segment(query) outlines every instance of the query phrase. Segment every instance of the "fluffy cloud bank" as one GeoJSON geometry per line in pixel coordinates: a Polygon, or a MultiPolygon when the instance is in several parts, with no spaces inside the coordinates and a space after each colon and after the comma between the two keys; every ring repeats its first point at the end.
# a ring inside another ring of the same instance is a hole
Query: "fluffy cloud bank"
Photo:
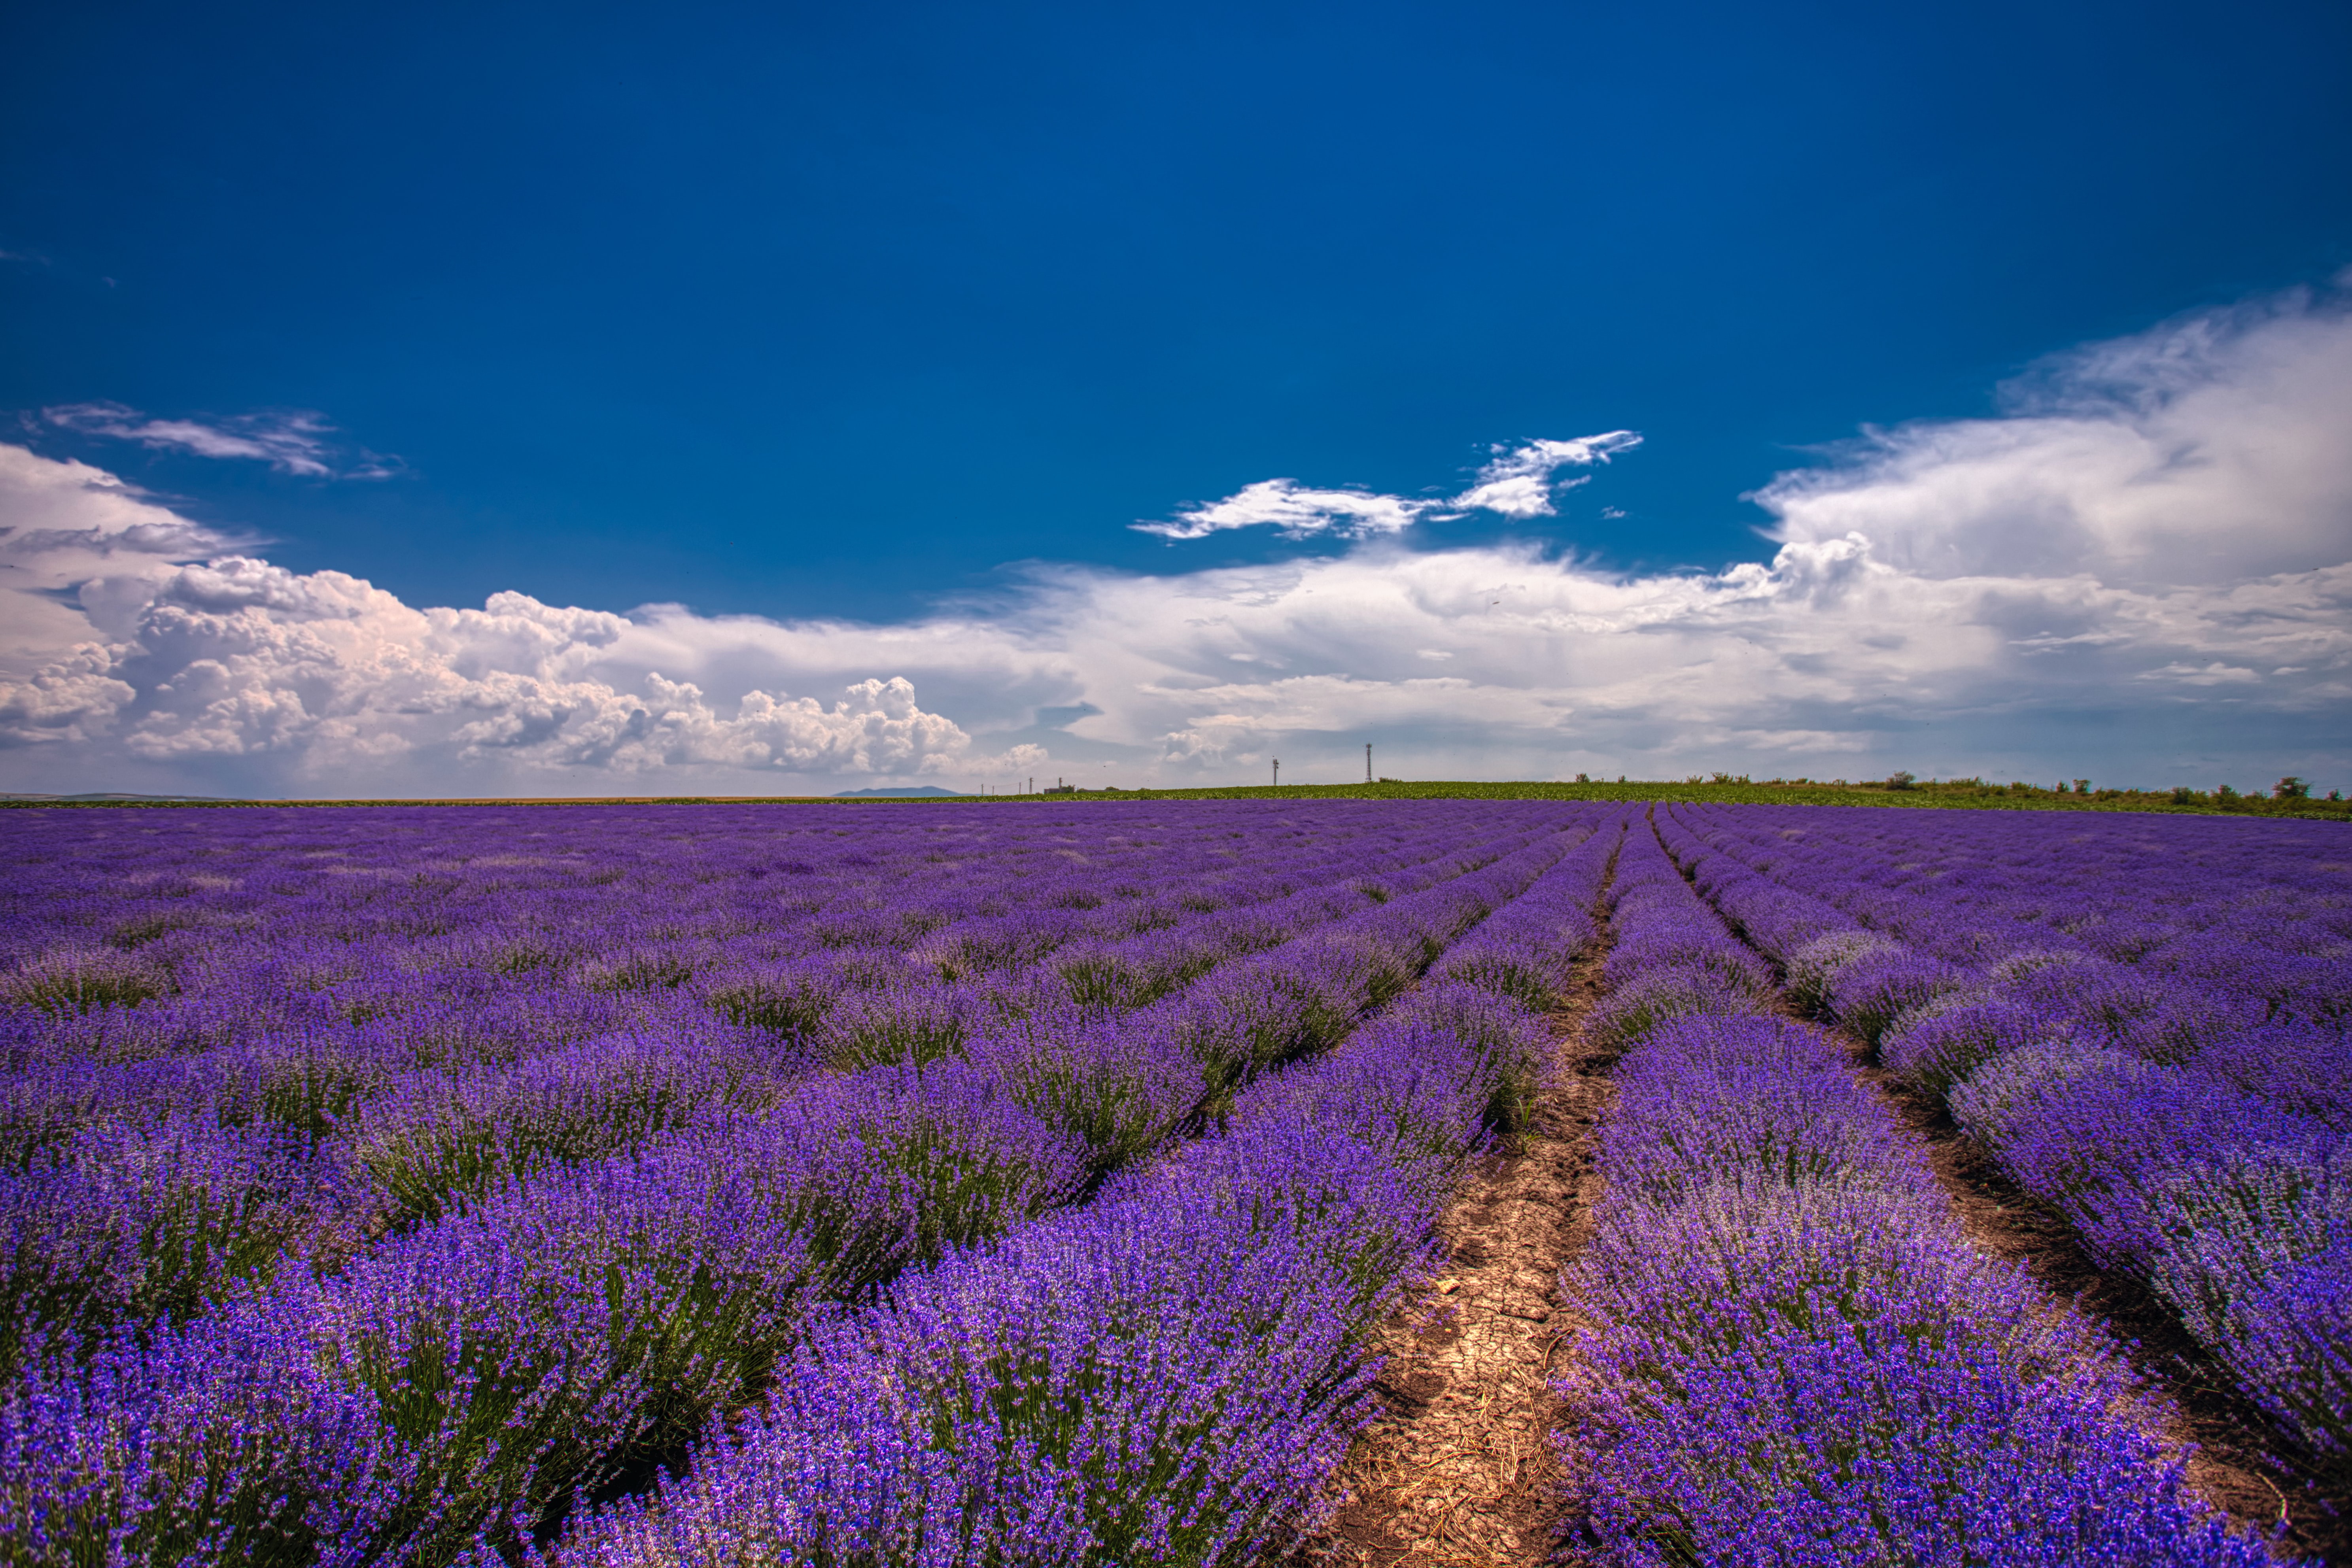
{"type": "Polygon", "coordinates": [[[1278,754],[1290,779],[1347,778],[1372,740],[1383,772],[1432,777],[1656,776],[1701,769],[1861,777],[1890,769],[2255,785],[2285,770],[2352,784],[2352,318],[2338,297],[2295,296],[2194,319],[2055,359],[2011,389],[2001,416],[1878,430],[1756,493],[1773,518],[1770,558],[1709,574],[1624,575],[1528,548],[1413,551],[1402,536],[1437,507],[1542,516],[1558,471],[1627,450],[1627,433],[1499,451],[1470,492],[1441,503],[1268,482],[1160,528],[1176,538],[1254,524],[1357,536],[1348,553],[1263,567],[1130,577],[1076,567],[1038,573],[1009,603],[889,626],[560,608],[509,591],[476,609],[416,608],[341,572],[290,573],[93,468],[0,445],[0,739],[12,788],[288,792],[772,790],[925,779],[969,788],[1049,771],[1129,785],[1252,779],[1278,754]]]}
{"type": "Polygon", "coordinates": [[[100,471],[0,445],[0,493],[16,524],[0,543],[11,589],[7,682],[0,683],[0,739],[24,752],[68,752],[78,768],[150,765],[173,774],[358,789],[386,768],[399,779],[430,768],[493,780],[537,773],[635,775],[665,768],[772,769],[797,776],[935,776],[956,767],[1006,768],[1043,758],[1034,749],[983,759],[954,721],[921,708],[901,676],[849,682],[831,704],[759,688],[737,692],[723,716],[696,685],[644,666],[616,676],[646,633],[629,616],[545,605],[521,593],[495,594],[482,610],[418,609],[340,571],[299,574],[240,553],[215,553],[234,542],[173,516],[100,471]]]}

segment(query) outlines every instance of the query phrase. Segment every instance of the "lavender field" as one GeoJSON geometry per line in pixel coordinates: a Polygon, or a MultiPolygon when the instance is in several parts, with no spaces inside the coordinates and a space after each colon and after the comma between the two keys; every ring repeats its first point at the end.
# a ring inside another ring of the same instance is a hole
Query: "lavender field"
{"type": "Polygon", "coordinates": [[[2286,1548],[2191,1485],[2159,1368],[1974,1238],[1887,1075],[2177,1322],[2263,1464],[2307,1521],[2352,1494],[2352,841],[2336,823],[1576,802],[1433,800],[805,808],[702,806],[13,811],[1,815],[0,1208],[6,1228],[0,1349],[0,1559],[25,1563],[1245,1564],[1324,1552],[1342,1464],[1382,1410],[1382,1326],[1427,1309],[1448,1266],[1444,1218],[1536,1114],[1570,1037],[1614,1052],[1614,1105],[1592,1138],[1605,1189],[1556,1287],[1559,1551],[1594,1563],[2257,1564],[2286,1548]]]}

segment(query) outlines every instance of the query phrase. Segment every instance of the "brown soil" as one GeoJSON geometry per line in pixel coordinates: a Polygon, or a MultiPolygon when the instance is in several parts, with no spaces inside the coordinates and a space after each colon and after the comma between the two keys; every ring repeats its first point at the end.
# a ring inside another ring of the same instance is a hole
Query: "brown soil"
{"type": "Polygon", "coordinates": [[[1395,1317],[1381,1333],[1388,1365],[1377,1388],[1387,1409],[1360,1440],[1338,1479],[1348,1498],[1330,1526],[1291,1556],[1292,1568],[1455,1568],[1542,1564],[1549,1556],[1561,1506],[1549,1374],[1559,1358],[1573,1354],[1574,1328],[1558,1300],[1556,1274],[1584,1242],[1600,1179],[1591,1166],[1591,1134],[1611,1096],[1607,1057],[1583,1046],[1581,1021],[1598,993],[1599,961],[1586,963],[1552,1018],[1558,1046],[1555,1070],[1526,1132],[1483,1161],[1443,1225],[1452,1260],[1433,1299],[1395,1317]]]}
{"type": "MultiPolygon", "coordinates": [[[[1961,1134],[1937,1099],[1906,1087],[1883,1069],[1864,1064],[1858,1074],[1880,1092],[1922,1144],[1936,1175],[1956,1205],[1969,1239],[1985,1251],[2024,1267],[2042,1287],[2093,1322],[2107,1324],[2147,1384],[2149,1408],[2163,1439],[2189,1451],[2186,1474],[2192,1490],[2214,1507],[2266,1534],[2286,1525],[2281,1546],[2332,1563],[2352,1563],[2352,1533],[2303,1482],[2265,1458],[2259,1440],[2263,1420],[2151,1292],[2129,1275],[2103,1270],[2092,1260],[2063,1217],[2010,1181],[1977,1145],[1961,1134]]],[[[1864,1062],[1868,1049],[1842,1031],[1832,1031],[1864,1062]]]]}

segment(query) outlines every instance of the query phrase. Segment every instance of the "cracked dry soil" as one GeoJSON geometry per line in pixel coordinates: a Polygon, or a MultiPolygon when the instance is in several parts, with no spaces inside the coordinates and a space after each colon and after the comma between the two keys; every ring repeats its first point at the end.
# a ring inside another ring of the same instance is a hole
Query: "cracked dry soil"
{"type": "Polygon", "coordinates": [[[1555,1068],[1524,1134],[1486,1157],[1443,1224],[1451,1260],[1432,1301],[1388,1323],[1380,1347],[1388,1363],[1377,1389],[1387,1408],[1359,1440],[1338,1480],[1348,1498],[1329,1527],[1290,1556],[1291,1568],[1484,1568],[1546,1563],[1560,1515],[1559,1465],[1552,1441],[1557,1403],[1549,1387],[1556,1359],[1573,1354],[1573,1324],[1557,1298],[1556,1273],[1584,1242],[1600,1182],[1591,1162],[1592,1133],[1612,1092],[1606,1056],[1585,1048],[1581,1024],[1598,993],[1599,957],[1579,966],[1576,979],[1549,1016],[1556,1042],[1555,1068]]]}

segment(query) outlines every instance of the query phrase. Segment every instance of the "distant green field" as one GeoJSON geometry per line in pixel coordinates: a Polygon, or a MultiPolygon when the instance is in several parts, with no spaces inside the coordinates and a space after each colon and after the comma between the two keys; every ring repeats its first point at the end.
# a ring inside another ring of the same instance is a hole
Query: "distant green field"
{"type": "Polygon", "coordinates": [[[1994,810],[2123,811],[2244,815],[2352,821],[2352,801],[2181,790],[2095,789],[2084,794],[2019,784],[2004,786],[1969,780],[1910,784],[1719,780],[1592,782],[1385,781],[1370,784],[1265,786],[1187,789],[1088,790],[1039,794],[915,798],[779,796],[282,800],[0,799],[0,806],[50,809],[205,809],[254,806],[420,806],[424,805],[820,803],[859,806],[919,807],[946,800],[991,804],[1154,800],[1273,800],[1456,799],[1670,801],[1994,810]]]}
{"type": "MultiPolygon", "coordinates": [[[[1687,780],[1573,783],[1531,782],[1428,781],[1138,791],[1090,791],[1049,797],[1055,800],[1217,799],[1519,799],[1645,801],[1674,800],[1738,803],[2002,810],[2129,811],[2280,816],[2352,821],[2352,801],[2164,790],[2095,789],[2085,795],[2031,786],[2001,786],[1971,781],[1914,784],[1897,789],[1883,783],[1845,784],[1802,781],[1687,780]]],[[[1035,800],[1038,796],[991,798],[1035,800]]]]}

